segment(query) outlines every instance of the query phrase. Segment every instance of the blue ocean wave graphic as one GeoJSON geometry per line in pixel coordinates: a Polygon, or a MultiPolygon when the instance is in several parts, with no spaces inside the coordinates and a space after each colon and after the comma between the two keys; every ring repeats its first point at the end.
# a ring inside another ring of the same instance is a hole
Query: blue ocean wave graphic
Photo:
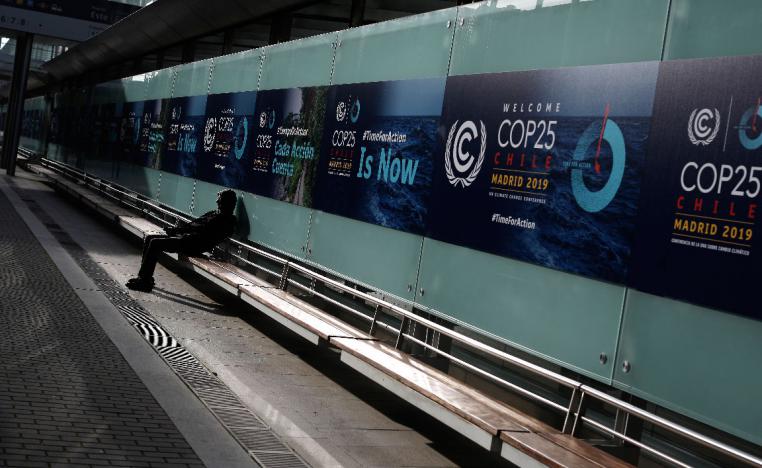
{"type": "MultiPolygon", "coordinates": [[[[577,138],[591,122],[590,118],[565,119],[562,128],[558,130],[558,143],[553,150],[554,165],[550,172],[551,185],[545,206],[526,203],[516,204],[511,215],[533,219],[539,228],[512,236],[497,250],[505,255],[569,272],[621,282],[625,279],[630,256],[640,193],[640,181],[643,169],[647,138],[650,122],[644,118],[622,118],[612,117],[620,127],[625,139],[627,158],[624,178],[615,198],[605,209],[596,213],[587,213],[579,207],[573,195],[570,180],[570,169],[562,164],[572,160],[577,138]]],[[[592,169],[586,171],[584,178],[586,187],[592,191],[600,190],[607,182],[610,172],[612,156],[609,146],[603,142],[599,158],[602,170],[598,174],[592,169]]],[[[588,161],[592,163],[596,148],[590,148],[588,161]]]]}
{"type": "MultiPolygon", "coordinates": [[[[374,123],[373,128],[383,128],[384,130],[407,135],[407,142],[391,146],[393,157],[405,158],[409,160],[418,162],[414,184],[392,183],[378,178],[378,172],[365,182],[362,193],[354,205],[355,209],[354,217],[375,224],[412,233],[424,233],[433,168],[433,155],[436,145],[436,135],[438,119],[431,117],[379,117],[374,123]]],[[[374,155],[378,153],[382,145],[374,148],[374,155]]]]}

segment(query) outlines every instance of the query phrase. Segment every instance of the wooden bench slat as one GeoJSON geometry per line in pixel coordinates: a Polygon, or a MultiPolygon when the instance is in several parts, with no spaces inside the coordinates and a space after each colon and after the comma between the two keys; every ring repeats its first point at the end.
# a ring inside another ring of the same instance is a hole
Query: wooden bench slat
{"type": "Polygon", "coordinates": [[[258,286],[266,288],[270,287],[271,288],[276,286],[262,279],[251,273],[233,265],[218,261],[214,260],[212,261],[217,262],[225,268],[229,268],[231,270],[244,281],[244,284],[248,284],[254,286],[258,286]]]}
{"type": "Polygon", "coordinates": [[[268,292],[287,302],[291,303],[301,310],[305,311],[317,319],[333,327],[342,331],[340,334],[332,334],[331,337],[343,337],[350,338],[371,339],[371,337],[366,333],[323,311],[318,308],[295,297],[282,289],[272,287],[272,285],[268,285],[268,292]]]}
{"type": "Polygon", "coordinates": [[[149,234],[159,234],[164,233],[164,230],[159,226],[143,218],[132,216],[121,216],[119,219],[119,224],[123,226],[131,232],[142,238],[149,234]]]}
{"type": "Polygon", "coordinates": [[[535,433],[522,433],[507,432],[500,434],[503,445],[501,449],[501,455],[508,460],[519,465],[530,464],[523,461],[525,457],[532,461],[537,465],[558,468],[601,468],[602,465],[596,464],[550,441],[535,433]]]}
{"type": "Polygon", "coordinates": [[[401,383],[415,389],[427,397],[491,434],[496,436],[501,430],[518,431],[530,431],[520,420],[525,419],[517,412],[501,404],[445,374],[424,364],[397,350],[381,343],[347,339],[336,339],[332,341],[344,352],[350,353],[359,359],[379,369],[401,383]]]}
{"type": "Polygon", "coordinates": [[[618,458],[579,439],[566,434],[562,434],[557,432],[551,433],[543,433],[539,435],[564,448],[573,452],[581,457],[606,468],[626,468],[633,466],[625,462],[618,458]]]}
{"type": "Polygon", "coordinates": [[[341,321],[308,304],[303,302],[268,283],[234,266],[220,261],[196,257],[190,257],[186,260],[192,265],[223,281],[229,286],[237,289],[236,293],[243,298],[248,298],[268,307],[299,325],[307,329],[319,337],[327,341],[336,336],[349,337],[366,337],[368,336],[341,321]]]}
{"type": "Polygon", "coordinates": [[[47,176],[54,184],[70,193],[105,216],[115,221],[121,216],[130,216],[131,212],[115,203],[111,200],[99,194],[94,192],[90,189],[53,173],[47,174],[47,176]]]}
{"type": "Polygon", "coordinates": [[[502,453],[503,457],[515,463],[521,461],[521,455],[516,453],[517,451],[546,466],[554,467],[585,468],[624,468],[632,466],[584,442],[567,435],[559,434],[549,437],[549,434],[503,432],[500,437],[503,442],[502,453]]]}
{"type": "Polygon", "coordinates": [[[304,304],[296,305],[282,296],[286,293],[276,288],[247,285],[242,285],[240,289],[242,299],[257,307],[261,305],[266,307],[273,312],[291,323],[284,323],[277,317],[270,316],[294,331],[293,324],[324,340],[332,342],[337,337],[351,337],[364,338],[368,336],[341,321],[323,313],[319,313],[314,307],[308,307],[304,304]]]}
{"type": "Polygon", "coordinates": [[[96,207],[97,210],[114,221],[118,221],[120,217],[125,216],[130,216],[131,214],[129,211],[107,200],[104,203],[96,207]]]}
{"type": "Polygon", "coordinates": [[[249,284],[232,270],[220,262],[200,257],[183,257],[182,259],[188,263],[195,269],[208,273],[213,280],[233,293],[238,295],[240,286],[249,284]]]}

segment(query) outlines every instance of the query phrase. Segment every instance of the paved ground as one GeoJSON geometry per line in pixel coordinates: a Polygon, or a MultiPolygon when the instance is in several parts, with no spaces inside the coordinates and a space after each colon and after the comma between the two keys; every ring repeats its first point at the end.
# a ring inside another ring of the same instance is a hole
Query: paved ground
{"type": "Polygon", "coordinates": [[[128,466],[203,466],[191,447],[97,323],[11,205],[7,197],[0,192],[0,336],[0,464],[11,466],[45,466],[61,464],[128,466]]]}
{"type": "MultiPolygon", "coordinates": [[[[312,466],[346,466],[350,467],[395,466],[443,467],[452,466],[508,466],[505,462],[490,455],[424,414],[343,365],[332,350],[317,349],[254,310],[181,273],[171,271],[160,265],[157,269],[157,287],[151,294],[130,292],[132,298],[180,344],[194,355],[228,387],[250,410],[256,414],[288,445],[312,466]]],[[[116,230],[27,177],[17,179],[19,193],[26,199],[31,200],[62,230],[66,232],[109,277],[119,283],[134,275],[138,265],[139,245],[115,234],[116,230]]]]}

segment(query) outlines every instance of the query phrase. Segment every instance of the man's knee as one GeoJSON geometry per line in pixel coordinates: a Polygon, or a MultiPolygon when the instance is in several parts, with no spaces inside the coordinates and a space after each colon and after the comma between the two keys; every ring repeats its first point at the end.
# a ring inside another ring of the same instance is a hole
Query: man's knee
{"type": "Polygon", "coordinates": [[[143,242],[144,245],[149,245],[154,241],[163,237],[165,236],[158,234],[149,234],[144,237],[143,242]]]}
{"type": "Polygon", "coordinates": [[[150,244],[149,249],[155,251],[168,251],[173,252],[177,250],[179,246],[179,239],[168,237],[159,237],[151,240],[150,244]]]}

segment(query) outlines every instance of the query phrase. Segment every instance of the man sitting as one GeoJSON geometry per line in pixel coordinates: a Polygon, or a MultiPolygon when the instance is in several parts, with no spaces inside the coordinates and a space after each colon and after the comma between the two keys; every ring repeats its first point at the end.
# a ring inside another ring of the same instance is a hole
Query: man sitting
{"type": "Polygon", "coordinates": [[[179,226],[171,227],[165,230],[166,234],[154,235],[149,235],[144,238],[141,266],[138,275],[127,282],[126,286],[130,289],[139,291],[150,292],[154,285],[153,275],[157,261],[161,252],[173,252],[191,256],[195,256],[212,249],[223,240],[233,234],[237,219],[233,215],[238,197],[234,191],[229,189],[221,191],[217,195],[217,210],[211,211],[192,221],[179,226]]]}

